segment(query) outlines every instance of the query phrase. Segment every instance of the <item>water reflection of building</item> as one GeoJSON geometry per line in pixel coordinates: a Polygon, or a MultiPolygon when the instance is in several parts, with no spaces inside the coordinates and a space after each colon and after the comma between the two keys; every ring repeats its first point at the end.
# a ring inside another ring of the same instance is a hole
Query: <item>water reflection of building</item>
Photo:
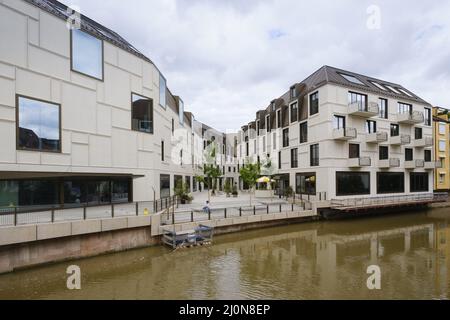
{"type": "Polygon", "coordinates": [[[449,279],[450,279],[448,273],[450,269],[450,246],[448,242],[450,239],[450,228],[446,222],[439,222],[437,228],[436,235],[436,239],[435,239],[438,257],[437,256],[436,273],[436,285],[439,292],[439,296],[444,298],[448,298],[449,288],[448,289],[449,279]]]}

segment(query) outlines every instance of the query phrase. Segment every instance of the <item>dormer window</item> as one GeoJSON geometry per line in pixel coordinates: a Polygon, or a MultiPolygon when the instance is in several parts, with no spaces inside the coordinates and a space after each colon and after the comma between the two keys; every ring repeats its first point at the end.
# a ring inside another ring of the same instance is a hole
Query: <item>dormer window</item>
{"type": "Polygon", "coordinates": [[[294,86],[290,88],[290,96],[291,100],[296,98],[297,96],[297,91],[295,86],[294,86]]]}

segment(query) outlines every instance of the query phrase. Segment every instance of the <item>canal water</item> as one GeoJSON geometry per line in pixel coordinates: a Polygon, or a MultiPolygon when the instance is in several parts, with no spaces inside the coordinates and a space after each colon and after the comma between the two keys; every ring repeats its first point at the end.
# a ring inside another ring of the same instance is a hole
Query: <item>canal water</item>
{"type": "Polygon", "coordinates": [[[0,299],[448,299],[450,294],[450,208],[429,210],[425,212],[351,220],[319,222],[264,229],[215,237],[214,246],[180,250],[173,252],[163,247],[155,247],[76,261],[22,271],[0,276],[0,299]],[[81,290],[68,290],[66,286],[67,275],[66,270],[69,265],[78,265],[81,269],[81,290]],[[367,268],[372,265],[380,266],[381,273],[381,290],[369,290],[367,286],[367,268]]]}

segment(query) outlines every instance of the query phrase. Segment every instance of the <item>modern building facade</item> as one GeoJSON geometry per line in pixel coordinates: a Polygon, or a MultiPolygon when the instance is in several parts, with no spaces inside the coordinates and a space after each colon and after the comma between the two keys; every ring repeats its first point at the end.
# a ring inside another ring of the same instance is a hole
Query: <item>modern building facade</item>
{"type": "Polygon", "coordinates": [[[450,161],[449,157],[450,153],[450,131],[449,110],[441,107],[433,107],[433,127],[435,158],[439,161],[440,165],[435,172],[435,178],[434,190],[439,191],[450,191],[450,161]]]}
{"type": "Polygon", "coordinates": [[[294,85],[280,97],[271,101],[268,107],[257,112],[255,120],[242,127],[238,135],[238,161],[241,165],[247,161],[265,161],[269,158],[276,168],[275,176],[278,181],[279,193],[290,185],[296,193],[323,199],[341,199],[357,197],[374,197],[412,194],[431,193],[433,189],[433,170],[436,166],[433,151],[432,106],[410,91],[400,85],[327,66],[324,66],[303,81],[294,85]]]}
{"type": "Polygon", "coordinates": [[[215,164],[226,167],[227,155],[234,155],[235,139],[214,130],[196,120],[193,114],[186,112],[182,98],[171,93],[167,86],[167,80],[154,63],[115,32],[82,15],[78,21],[70,20],[74,13],[64,5],[54,0],[7,0],[0,3],[0,207],[20,207],[97,205],[120,202],[149,201],[171,195],[178,181],[185,181],[193,193],[201,187],[193,178],[200,171],[203,159],[203,151],[211,136],[215,136],[220,151],[215,164]]]}

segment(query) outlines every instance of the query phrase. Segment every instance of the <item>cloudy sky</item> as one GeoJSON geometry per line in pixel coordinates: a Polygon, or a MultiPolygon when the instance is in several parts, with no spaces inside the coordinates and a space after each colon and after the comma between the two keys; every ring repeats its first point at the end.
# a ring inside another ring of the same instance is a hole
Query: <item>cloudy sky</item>
{"type": "Polygon", "coordinates": [[[323,65],[329,65],[399,83],[434,105],[450,107],[450,47],[449,26],[450,1],[440,0],[427,1],[323,0],[308,1],[290,0],[89,0],[62,0],[65,4],[79,6],[83,13],[117,32],[154,61],[168,80],[168,85],[173,93],[182,97],[188,110],[194,112],[197,119],[223,131],[232,131],[254,119],[257,110],[267,107],[270,101],[284,93],[293,84],[301,81],[323,65]]]}

